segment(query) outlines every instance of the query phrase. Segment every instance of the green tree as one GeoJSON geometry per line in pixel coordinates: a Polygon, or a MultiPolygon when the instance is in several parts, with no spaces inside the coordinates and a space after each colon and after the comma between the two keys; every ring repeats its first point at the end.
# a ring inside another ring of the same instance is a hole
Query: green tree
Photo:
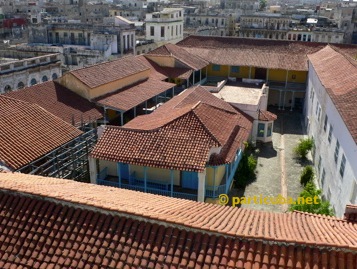
{"type": "Polygon", "coordinates": [[[234,176],[235,186],[238,187],[244,187],[248,184],[256,179],[255,169],[256,169],[257,164],[257,160],[252,154],[248,154],[246,150],[243,154],[242,159],[241,159],[235,174],[234,176]]]}
{"type": "Polygon", "coordinates": [[[259,8],[260,10],[264,10],[265,9],[267,5],[267,1],[265,0],[260,0],[259,3],[259,8]]]}
{"type": "Polygon", "coordinates": [[[313,202],[312,203],[312,204],[303,203],[299,204],[297,203],[293,205],[290,206],[290,211],[296,210],[299,211],[307,212],[317,214],[321,214],[325,215],[334,216],[333,211],[328,201],[323,201],[321,198],[321,190],[317,189],[314,184],[315,183],[310,182],[308,183],[307,183],[303,191],[300,193],[299,197],[303,197],[306,202],[306,198],[311,198],[313,202]],[[314,198],[316,197],[317,199],[314,198]]]}
{"type": "Polygon", "coordinates": [[[312,166],[308,165],[303,170],[300,177],[300,183],[304,186],[308,183],[313,181],[314,175],[314,171],[312,166]]]}
{"type": "Polygon", "coordinates": [[[302,159],[306,159],[307,153],[312,150],[314,143],[313,139],[309,138],[305,139],[300,139],[300,141],[299,143],[293,150],[296,156],[302,159]]]}

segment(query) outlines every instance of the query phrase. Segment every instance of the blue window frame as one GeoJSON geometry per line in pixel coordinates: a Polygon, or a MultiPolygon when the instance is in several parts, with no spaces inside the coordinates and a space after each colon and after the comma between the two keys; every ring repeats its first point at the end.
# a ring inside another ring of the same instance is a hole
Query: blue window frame
{"type": "Polygon", "coordinates": [[[259,123],[258,126],[258,137],[264,137],[265,129],[265,124],[263,123],[259,123]]]}
{"type": "Polygon", "coordinates": [[[267,137],[270,137],[272,134],[272,123],[270,123],[272,122],[268,123],[267,133],[267,137]]]}
{"type": "Polygon", "coordinates": [[[231,72],[234,73],[239,73],[240,69],[239,66],[231,66],[231,72]]]}
{"type": "Polygon", "coordinates": [[[220,65],[213,65],[212,68],[213,71],[220,71],[220,65]]]}

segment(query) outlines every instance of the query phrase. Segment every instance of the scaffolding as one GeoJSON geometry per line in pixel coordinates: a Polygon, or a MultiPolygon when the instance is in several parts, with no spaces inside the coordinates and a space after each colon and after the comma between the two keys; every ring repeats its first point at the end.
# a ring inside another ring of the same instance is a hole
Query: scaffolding
{"type": "Polygon", "coordinates": [[[89,182],[89,173],[88,156],[97,141],[97,135],[96,128],[95,128],[85,132],[81,135],[38,159],[19,169],[15,172],[19,172],[29,174],[68,179],[84,182],[89,182]]]}

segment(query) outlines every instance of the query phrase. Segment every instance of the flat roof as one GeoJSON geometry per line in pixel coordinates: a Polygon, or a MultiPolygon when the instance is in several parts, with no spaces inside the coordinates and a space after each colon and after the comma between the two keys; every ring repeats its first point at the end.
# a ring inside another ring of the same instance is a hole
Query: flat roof
{"type": "Polygon", "coordinates": [[[215,96],[227,102],[232,103],[241,104],[254,105],[258,105],[260,98],[262,94],[262,88],[257,86],[253,84],[239,84],[237,85],[226,85],[217,93],[213,93],[215,96]]]}

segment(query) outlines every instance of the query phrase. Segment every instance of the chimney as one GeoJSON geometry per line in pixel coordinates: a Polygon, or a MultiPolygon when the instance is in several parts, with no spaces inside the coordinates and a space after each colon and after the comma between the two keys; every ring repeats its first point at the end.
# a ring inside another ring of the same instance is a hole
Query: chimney
{"type": "Polygon", "coordinates": [[[344,215],[344,219],[350,222],[354,222],[357,223],[357,205],[346,205],[345,213],[344,215]]]}

